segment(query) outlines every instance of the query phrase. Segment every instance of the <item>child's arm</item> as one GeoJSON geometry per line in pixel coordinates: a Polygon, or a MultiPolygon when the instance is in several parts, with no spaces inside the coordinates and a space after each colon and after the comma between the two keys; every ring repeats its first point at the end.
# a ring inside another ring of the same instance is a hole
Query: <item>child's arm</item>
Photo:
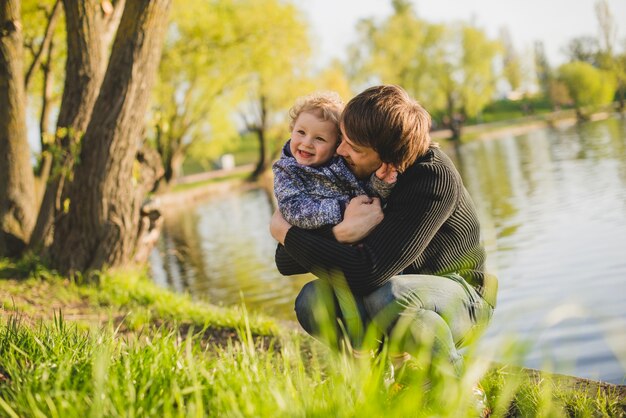
{"type": "Polygon", "coordinates": [[[344,207],[349,197],[334,192],[332,187],[331,180],[318,173],[309,170],[305,172],[302,168],[292,164],[284,164],[280,159],[274,166],[274,189],[279,209],[286,221],[295,226],[305,229],[316,229],[326,225],[334,225],[342,220],[344,207]],[[306,186],[302,179],[305,175],[308,179],[306,186]],[[316,187],[311,187],[312,183],[316,187]]]}
{"type": "Polygon", "coordinates": [[[387,163],[383,163],[379,169],[370,176],[370,186],[380,197],[384,199],[388,198],[397,180],[398,173],[395,167],[391,164],[387,163]]]}

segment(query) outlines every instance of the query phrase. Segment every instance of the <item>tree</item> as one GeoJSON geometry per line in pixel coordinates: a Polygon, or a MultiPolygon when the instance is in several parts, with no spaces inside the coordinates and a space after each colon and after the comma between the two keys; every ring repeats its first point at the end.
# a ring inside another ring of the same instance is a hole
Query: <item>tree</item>
{"type": "Polygon", "coordinates": [[[338,60],[333,60],[330,64],[317,73],[312,80],[313,85],[318,86],[319,90],[335,91],[346,103],[355,94],[350,85],[350,81],[347,77],[344,65],[338,60]]]}
{"type": "Polygon", "coordinates": [[[598,65],[598,59],[599,47],[597,39],[591,36],[582,36],[572,39],[566,46],[564,51],[570,61],[579,61],[588,63],[595,66],[598,65]]]}
{"type": "Polygon", "coordinates": [[[615,53],[614,45],[617,34],[617,27],[613,16],[606,0],[597,0],[595,8],[600,34],[600,48],[598,60],[599,67],[612,73],[615,77],[617,81],[617,92],[619,103],[619,110],[623,111],[625,104],[626,76],[626,52],[619,55],[615,53]]]}
{"type": "Polygon", "coordinates": [[[499,42],[488,39],[487,35],[480,29],[467,24],[459,24],[448,28],[443,47],[435,66],[432,75],[438,97],[431,102],[438,103],[443,110],[443,117],[444,125],[451,129],[453,139],[457,140],[461,138],[462,125],[467,118],[477,117],[485,106],[492,100],[496,86],[496,76],[493,69],[493,62],[500,50],[499,42]]]}
{"type": "Polygon", "coordinates": [[[496,85],[496,75],[493,69],[493,61],[500,51],[501,45],[496,41],[490,40],[482,30],[478,28],[467,25],[462,28],[462,35],[463,55],[461,63],[462,81],[460,86],[462,103],[461,108],[465,116],[470,117],[476,117],[488,103],[492,101],[496,85]]]}
{"type": "Polygon", "coordinates": [[[598,0],[595,5],[596,18],[597,18],[600,31],[600,49],[607,53],[611,57],[613,54],[613,48],[617,34],[617,29],[614,17],[611,12],[607,0],[598,0]]]}
{"type": "Polygon", "coordinates": [[[503,27],[500,32],[500,36],[503,49],[503,68],[502,70],[504,77],[510,85],[512,91],[518,91],[522,85],[523,75],[520,57],[517,52],[513,44],[510,33],[507,28],[503,27]]]}
{"type": "Polygon", "coordinates": [[[534,43],[534,61],[536,74],[540,89],[545,97],[549,97],[551,82],[553,78],[552,69],[546,55],[544,46],[542,42],[538,41],[534,43]]]}
{"type": "Polygon", "coordinates": [[[379,23],[372,19],[363,20],[359,25],[359,37],[353,50],[358,52],[361,61],[357,76],[362,80],[366,81],[373,78],[378,82],[391,83],[401,85],[410,95],[431,104],[435,93],[431,87],[434,74],[434,68],[442,59],[445,31],[444,26],[431,24],[419,18],[410,3],[404,0],[397,0],[392,2],[395,11],[385,20],[379,23]]]}
{"type": "Polygon", "coordinates": [[[294,6],[275,0],[266,3],[256,2],[252,14],[254,20],[249,24],[266,28],[263,32],[257,33],[254,44],[245,52],[253,71],[246,86],[250,94],[241,109],[240,114],[247,130],[256,136],[259,144],[259,156],[254,169],[250,176],[250,180],[255,180],[266,171],[279,149],[276,145],[286,139],[288,132],[286,128],[286,112],[297,97],[310,92],[312,88],[308,78],[307,67],[310,50],[306,24],[294,6]],[[258,21],[271,22],[270,26],[262,25],[258,21]]]}
{"type": "Polygon", "coordinates": [[[625,108],[626,98],[626,51],[620,55],[616,56],[613,60],[613,64],[612,68],[616,77],[617,81],[617,91],[619,103],[618,111],[624,111],[625,108]]]}
{"type": "Polygon", "coordinates": [[[615,91],[616,81],[612,74],[602,70],[595,68],[589,63],[579,61],[575,61],[561,65],[558,70],[558,79],[567,86],[568,91],[576,109],[577,116],[579,120],[584,120],[588,118],[588,112],[595,109],[599,106],[611,103],[615,91]]]}
{"type": "MultiPolygon", "coordinates": [[[[137,242],[139,227],[139,210],[144,197],[151,185],[142,181],[136,161],[141,141],[144,123],[143,119],[158,65],[163,42],[170,0],[134,0],[126,4],[112,49],[109,64],[92,112],[90,120],[82,140],[79,164],[75,168],[73,181],[69,188],[69,209],[55,226],[54,239],[50,251],[54,265],[64,272],[82,271],[125,264],[130,261],[137,242]]],[[[81,16],[67,14],[68,26],[79,23],[81,16]]]]}
{"type": "Polygon", "coordinates": [[[411,95],[427,105],[429,110],[443,113],[444,125],[452,130],[454,138],[459,138],[462,123],[465,118],[476,116],[491,99],[495,91],[495,75],[492,68],[493,61],[499,51],[498,42],[489,40],[482,30],[465,24],[449,26],[429,23],[419,18],[407,0],[397,0],[393,3],[394,13],[386,19],[379,23],[371,19],[361,22],[357,46],[352,48],[353,54],[360,59],[359,79],[401,85],[411,95]]]}
{"type": "Polygon", "coordinates": [[[548,96],[553,106],[558,110],[561,106],[574,104],[570,96],[568,88],[566,84],[561,81],[553,78],[550,82],[549,90],[549,94],[548,96]]]}
{"type": "MultiPolygon", "coordinates": [[[[28,64],[26,72],[26,84],[28,99],[28,107],[34,114],[39,113],[39,126],[41,149],[38,168],[36,168],[38,192],[44,190],[53,167],[53,162],[57,163],[54,178],[58,172],[58,163],[64,150],[57,142],[63,135],[64,127],[59,127],[61,132],[54,131],[58,126],[51,125],[51,117],[59,112],[59,105],[63,91],[65,67],[67,60],[67,40],[63,1],[59,0],[24,0],[22,7],[24,21],[29,22],[25,29],[24,38],[25,49],[31,53],[26,60],[28,64]]],[[[104,45],[102,49],[103,58],[102,62],[105,67],[110,42],[119,22],[124,0],[102,0],[96,3],[91,3],[86,7],[95,8],[94,12],[90,12],[94,23],[99,23],[97,35],[101,38],[104,45]]]]}
{"type": "Polygon", "coordinates": [[[172,19],[173,23],[167,37],[161,62],[153,112],[154,138],[155,146],[163,161],[165,172],[161,184],[166,185],[177,179],[184,159],[193,148],[197,156],[202,149],[219,152],[218,142],[224,142],[233,129],[228,114],[235,106],[233,102],[241,98],[244,82],[252,71],[246,54],[273,22],[256,20],[250,13],[258,13],[250,0],[229,1],[219,0],[208,2],[201,0],[194,0],[174,9],[172,19]],[[265,27],[252,26],[252,22],[265,25],[265,27]]]}
{"type": "Polygon", "coordinates": [[[22,25],[20,15],[20,0],[3,0],[0,4],[0,197],[0,256],[12,256],[20,253],[29,241],[35,222],[36,213],[35,208],[34,177],[31,167],[26,128],[22,25]]]}
{"type": "MultiPolygon", "coordinates": [[[[52,155],[51,168],[53,175],[47,184],[40,207],[34,232],[29,247],[36,249],[45,248],[51,234],[53,224],[60,214],[67,180],[71,180],[73,167],[78,151],[81,138],[91,119],[92,111],[103,79],[107,61],[108,35],[112,27],[116,27],[118,14],[109,9],[102,9],[98,0],[64,0],[67,47],[67,57],[65,69],[65,78],[55,137],[51,146],[56,150],[52,155]]],[[[118,1],[116,6],[123,9],[124,1],[118,1]]]]}
{"type": "MultiPolygon", "coordinates": [[[[29,23],[24,26],[25,72],[25,84],[28,112],[34,115],[39,114],[39,131],[40,153],[36,154],[37,162],[35,169],[36,208],[40,203],[52,166],[52,159],[54,131],[51,127],[51,118],[58,106],[63,79],[62,72],[66,54],[64,46],[65,42],[63,5],[61,0],[23,0],[22,5],[22,20],[29,23]]],[[[33,235],[37,234],[36,229],[33,235]]]]}

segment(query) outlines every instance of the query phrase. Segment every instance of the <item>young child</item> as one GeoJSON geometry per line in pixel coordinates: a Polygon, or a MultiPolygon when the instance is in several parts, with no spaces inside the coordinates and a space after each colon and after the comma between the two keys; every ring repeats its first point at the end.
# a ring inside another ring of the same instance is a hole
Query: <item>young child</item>
{"type": "Polygon", "coordinates": [[[304,229],[316,229],[326,225],[335,225],[343,219],[343,213],[348,202],[355,196],[366,194],[384,199],[388,197],[395,183],[397,173],[385,163],[367,182],[359,181],[347,166],[343,159],[335,153],[340,141],[339,119],[343,108],[343,103],[337,94],[332,92],[321,92],[299,98],[289,112],[291,137],[283,147],[281,158],[273,165],[274,179],[274,190],[280,212],[289,223],[304,229]]]}
{"type": "MultiPolygon", "coordinates": [[[[280,212],[290,224],[305,229],[315,229],[328,225],[334,225],[342,221],[345,208],[352,197],[365,194],[386,199],[395,185],[397,173],[390,165],[385,163],[370,177],[369,181],[359,181],[350,170],[342,158],[335,153],[341,139],[339,124],[343,103],[337,93],[327,92],[313,94],[298,99],[289,112],[290,120],[291,139],[283,147],[281,158],[273,165],[274,179],[274,190],[280,212]]],[[[364,336],[364,328],[354,298],[341,272],[328,271],[326,275],[336,297],[345,322],[346,330],[357,352],[364,336]]],[[[321,272],[316,273],[320,278],[321,272]]]]}

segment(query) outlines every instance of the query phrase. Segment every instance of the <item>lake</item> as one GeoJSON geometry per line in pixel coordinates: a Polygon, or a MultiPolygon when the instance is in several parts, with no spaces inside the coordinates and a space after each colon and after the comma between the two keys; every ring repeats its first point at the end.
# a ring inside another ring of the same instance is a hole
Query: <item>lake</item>
{"type": "MultiPolygon", "coordinates": [[[[478,209],[488,261],[488,269],[499,277],[498,305],[484,342],[486,351],[512,338],[528,342],[528,352],[523,361],[525,366],[616,383],[625,383],[626,355],[626,121],[618,117],[596,122],[536,130],[522,135],[502,135],[498,138],[473,142],[454,148],[444,147],[457,166],[478,209]]],[[[248,310],[295,321],[293,302],[299,290],[312,276],[283,277],[276,270],[273,259],[275,244],[267,228],[272,209],[268,195],[260,190],[227,193],[167,215],[161,239],[150,260],[152,275],[156,282],[175,291],[188,292],[195,298],[222,305],[241,304],[243,299],[248,310]]]]}

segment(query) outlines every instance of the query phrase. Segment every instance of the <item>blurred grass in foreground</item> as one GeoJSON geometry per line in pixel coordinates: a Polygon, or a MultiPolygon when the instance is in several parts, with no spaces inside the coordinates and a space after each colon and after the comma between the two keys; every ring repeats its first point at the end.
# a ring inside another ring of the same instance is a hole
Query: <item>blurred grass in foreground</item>
{"type": "MultiPolygon", "coordinates": [[[[411,377],[411,385],[385,387],[386,361],[355,360],[350,356],[329,351],[306,336],[284,332],[272,321],[248,316],[244,309],[227,310],[191,301],[187,296],[177,295],[152,285],[140,272],[104,274],[91,278],[80,285],[57,276],[36,262],[26,260],[19,265],[0,260],[0,284],[0,303],[5,313],[0,323],[0,416],[82,417],[87,416],[174,416],[297,417],[301,416],[372,417],[438,416],[443,417],[477,416],[471,389],[478,380],[486,390],[494,416],[625,416],[618,392],[579,390],[561,387],[547,376],[535,378],[514,368],[492,366],[489,353],[466,353],[466,369],[461,377],[416,371],[411,377]],[[36,311],[60,304],[72,307],[74,302],[83,303],[85,312],[105,309],[111,319],[98,322],[70,321],[57,311],[51,318],[32,319],[36,311]],[[235,329],[233,338],[220,340],[206,330],[221,327],[235,329]],[[12,306],[6,296],[7,290],[17,292],[12,306]],[[27,299],[37,304],[28,308],[27,299]]],[[[525,349],[513,343],[499,348],[499,355],[517,361],[525,349]]],[[[436,365],[442,360],[435,358],[431,360],[436,365]]]]}

